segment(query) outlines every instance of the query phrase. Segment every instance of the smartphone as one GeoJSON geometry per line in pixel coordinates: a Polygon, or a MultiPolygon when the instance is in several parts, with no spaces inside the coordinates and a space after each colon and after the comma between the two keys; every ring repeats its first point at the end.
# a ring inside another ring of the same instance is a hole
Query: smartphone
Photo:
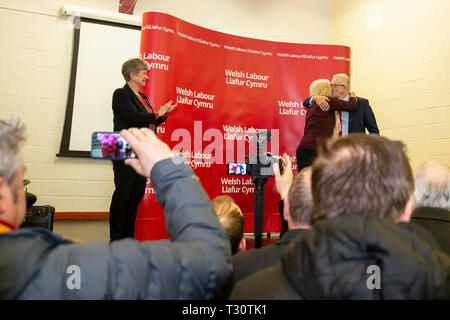
{"type": "Polygon", "coordinates": [[[131,158],[136,158],[136,156],[127,142],[123,137],[121,137],[119,132],[95,132],[92,134],[91,151],[91,158],[99,159],[112,160],[123,160],[131,158]]]}
{"type": "Polygon", "coordinates": [[[227,174],[230,175],[247,175],[247,164],[245,163],[233,162],[229,162],[231,163],[227,163],[227,174]]]}

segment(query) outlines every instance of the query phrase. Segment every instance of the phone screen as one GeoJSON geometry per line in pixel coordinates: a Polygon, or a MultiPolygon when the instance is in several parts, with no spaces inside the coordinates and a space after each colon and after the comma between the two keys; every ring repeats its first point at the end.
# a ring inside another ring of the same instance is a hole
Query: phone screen
{"type": "Polygon", "coordinates": [[[246,163],[228,163],[227,166],[227,174],[230,175],[245,175],[247,174],[246,169],[246,163]]]}
{"type": "Polygon", "coordinates": [[[131,148],[125,139],[121,137],[119,132],[95,132],[92,134],[91,153],[91,157],[96,159],[117,160],[124,160],[130,158],[136,158],[135,152],[132,152],[131,148]]]}

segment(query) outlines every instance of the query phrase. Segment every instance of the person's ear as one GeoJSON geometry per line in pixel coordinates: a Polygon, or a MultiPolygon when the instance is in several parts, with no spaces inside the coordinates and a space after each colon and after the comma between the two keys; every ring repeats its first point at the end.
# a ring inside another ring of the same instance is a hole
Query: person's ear
{"type": "Polygon", "coordinates": [[[411,196],[407,202],[403,211],[400,216],[397,220],[397,222],[404,222],[409,223],[410,221],[411,216],[415,206],[414,205],[414,200],[412,196],[411,196]]]}
{"type": "Polygon", "coordinates": [[[283,198],[284,205],[283,212],[283,216],[285,221],[289,221],[290,220],[289,207],[289,202],[287,196],[284,200],[283,198]]]}
{"type": "Polygon", "coordinates": [[[130,78],[130,80],[134,80],[136,76],[133,72],[130,72],[129,76],[130,78]]]}
{"type": "Polygon", "coordinates": [[[243,237],[240,242],[239,244],[238,251],[238,252],[242,252],[246,250],[246,239],[243,237]]]}
{"type": "Polygon", "coordinates": [[[1,217],[5,210],[4,205],[4,192],[6,191],[5,188],[5,179],[2,177],[0,177],[0,215],[1,217]]]}

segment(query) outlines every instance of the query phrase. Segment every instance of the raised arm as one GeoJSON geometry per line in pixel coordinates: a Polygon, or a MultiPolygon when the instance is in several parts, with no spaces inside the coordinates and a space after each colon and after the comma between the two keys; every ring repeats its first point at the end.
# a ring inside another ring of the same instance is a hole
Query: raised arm
{"type": "Polygon", "coordinates": [[[152,183],[157,195],[157,200],[164,209],[166,225],[171,241],[141,244],[143,248],[152,249],[146,254],[150,265],[154,266],[156,271],[148,276],[162,285],[155,288],[149,283],[148,290],[154,294],[150,297],[178,299],[210,299],[214,297],[217,290],[228,281],[231,274],[230,249],[229,241],[224,232],[207,194],[192,169],[178,158],[174,157],[173,153],[167,145],[161,141],[147,128],[124,130],[120,132],[136,152],[138,159],[129,159],[125,162],[132,166],[138,173],[148,177],[150,172],[152,183]]]}
{"type": "Polygon", "coordinates": [[[121,130],[122,136],[127,140],[137,155],[137,159],[127,159],[126,164],[130,165],[140,174],[151,178],[159,202],[163,208],[170,240],[141,242],[130,239],[124,239],[107,243],[74,244],[56,237],[45,230],[41,231],[26,230],[22,231],[39,235],[34,237],[28,236],[19,250],[27,250],[27,261],[31,264],[27,275],[23,277],[29,283],[20,297],[17,292],[12,297],[32,299],[187,299],[212,299],[220,288],[229,281],[231,276],[230,245],[209,199],[200,182],[190,167],[174,156],[173,152],[147,128],[121,130]]]}

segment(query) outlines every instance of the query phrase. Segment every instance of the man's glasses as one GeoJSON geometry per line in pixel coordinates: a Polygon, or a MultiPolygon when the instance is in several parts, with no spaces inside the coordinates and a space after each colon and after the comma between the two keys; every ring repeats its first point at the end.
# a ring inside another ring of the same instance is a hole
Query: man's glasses
{"type": "Polygon", "coordinates": [[[331,84],[331,88],[338,87],[339,86],[346,87],[346,85],[340,84],[331,84]]]}

